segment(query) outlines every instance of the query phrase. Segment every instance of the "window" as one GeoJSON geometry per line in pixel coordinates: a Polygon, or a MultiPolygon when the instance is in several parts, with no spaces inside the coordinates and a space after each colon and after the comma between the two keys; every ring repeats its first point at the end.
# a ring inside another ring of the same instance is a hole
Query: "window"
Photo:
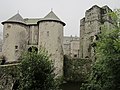
{"type": "Polygon", "coordinates": [[[96,40],[99,40],[99,37],[96,35],[95,34],[96,40]]]}
{"type": "Polygon", "coordinates": [[[77,54],[75,54],[74,57],[77,57],[77,54]]]}
{"type": "Polygon", "coordinates": [[[28,49],[29,52],[35,51],[33,52],[38,52],[38,48],[33,46],[29,48],[28,49]]]}
{"type": "Polygon", "coordinates": [[[85,58],[89,58],[87,55],[85,58]]]}
{"type": "Polygon", "coordinates": [[[6,39],[9,35],[8,32],[5,36],[6,39]]]}
{"type": "Polygon", "coordinates": [[[15,49],[18,49],[18,46],[15,46],[15,49]]]}
{"type": "Polygon", "coordinates": [[[91,36],[90,39],[91,42],[93,42],[94,36],[91,36]]]}
{"type": "Polygon", "coordinates": [[[47,31],[47,36],[49,36],[49,31],[47,31]]]}
{"type": "Polygon", "coordinates": [[[7,28],[11,28],[11,25],[9,24],[8,23],[7,28]]]}
{"type": "Polygon", "coordinates": [[[88,52],[91,52],[91,45],[89,45],[88,52]]]}

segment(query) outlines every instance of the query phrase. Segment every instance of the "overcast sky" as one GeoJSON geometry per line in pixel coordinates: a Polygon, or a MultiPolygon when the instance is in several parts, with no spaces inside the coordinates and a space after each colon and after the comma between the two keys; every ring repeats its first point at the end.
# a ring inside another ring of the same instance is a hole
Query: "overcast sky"
{"type": "MultiPolygon", "coordinates": [[[[48,14],[51,10],[52,7],[53,9],[53,10],[58,17],[63,21],[66,23],[65,29],[64,30],[64,34],[68,36],[69,35],[75,35],[79,36],[79,29],[80,23],[79,23],[81,18],[85,17],[84,16],[85,11],[94,5],[102,6],[107,5],[112,9],[119,8],[120,8],[120,0],[1,0],[0,5],[0,22],[1,22],[8,19],[17,13],[19,9],[19,12],[23,18],[42,18],[48,14]]],[[[0,31],[4,30],[2,29],[2,24],[0,24],[0,31]]]]}

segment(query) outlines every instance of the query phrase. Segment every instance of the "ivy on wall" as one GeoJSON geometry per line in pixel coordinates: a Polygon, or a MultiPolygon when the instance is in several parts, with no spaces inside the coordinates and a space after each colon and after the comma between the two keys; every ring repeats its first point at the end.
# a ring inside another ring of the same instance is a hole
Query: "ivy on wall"
{"type": "Polygon", "coordinates": [[[91,60],[87,59],[81,59],[77,58],[75,59],[69,58],[66,56],[64,56],[64,77],[66,81],[80,82],[84,82],[85,79],[89,73],[90,72],[91,60]]]}
{"type": "Polygon", "coordinates": [[[11,65],[7,64],[9,65],[0,65],[0,90],[16,90],[12,88],[14,88],[14,84],[15,84],[17,79],[19,78],[17,77],[19,73],[18,72],[18,64],[9,64],[11,65]]]}

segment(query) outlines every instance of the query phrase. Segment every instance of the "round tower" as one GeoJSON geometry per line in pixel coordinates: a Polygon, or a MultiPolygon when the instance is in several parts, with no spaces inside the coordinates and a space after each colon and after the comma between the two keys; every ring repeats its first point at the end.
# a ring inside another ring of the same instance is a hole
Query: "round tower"
{"type": "Polygon", "coordinates": [[[40,48],[45,48],[46,51],[48,51],[48,54],[51,55],[51,59],[53,60],[55,69],[55,73],[59,76],[62,76],[63,74],[63,28],[65,25],[65,23],[60,20],[54,13],[52,10],[50,13],[41,20],[38,22],[39,28],[39,38],[38,47],[40,51],[40,48]]]}
{"type": "Polygon", "coordinates": [[[3,45],[2,49],[3,55],[5,58],[7,62],[12,62],[18,60],[20,56],[20,53],[24,48],[26,44],[25,38],[26,40],[26,33],[25,35],[26,29],[25,23],[23,19],[19,13],[18,13],[6,21],[2,22],[3,26],[4,24],[3,31],[3,45]]]}

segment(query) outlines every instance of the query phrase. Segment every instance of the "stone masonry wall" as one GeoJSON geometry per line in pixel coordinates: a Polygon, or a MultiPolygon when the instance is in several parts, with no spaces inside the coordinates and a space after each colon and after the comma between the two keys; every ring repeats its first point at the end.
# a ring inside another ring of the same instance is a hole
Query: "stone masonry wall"
{"type": "Polygon", "coordinates": [[[56,69],[55,72],[57,75],[62,76],[63,74],[63,25],[61,23],[52,21],[46,21],[44,22],[40,22],[39,27],[39,41],[38,45],[39,43],[38,48],[41,49],[39,48],[44,48],[49,52],[47,53],[51,55],[51,59],[54,61],[54,65],[56,69]]]}
{"type": "Polygon", "coordinates": [[[24,48],[25,50],[27,38],[26,35],[27,37],[26,32],[26,27],[24,25],[16,23],[11,23],[13,24],[9,23],[5,23],[4,25],[3,36],[3,45],[2,52],[4,56],[5,56],[7,61],[9,60],[9,62],[11,62],[17,60],[18,60],[18,58],[20,57],[20,53],[24,48]]]}

